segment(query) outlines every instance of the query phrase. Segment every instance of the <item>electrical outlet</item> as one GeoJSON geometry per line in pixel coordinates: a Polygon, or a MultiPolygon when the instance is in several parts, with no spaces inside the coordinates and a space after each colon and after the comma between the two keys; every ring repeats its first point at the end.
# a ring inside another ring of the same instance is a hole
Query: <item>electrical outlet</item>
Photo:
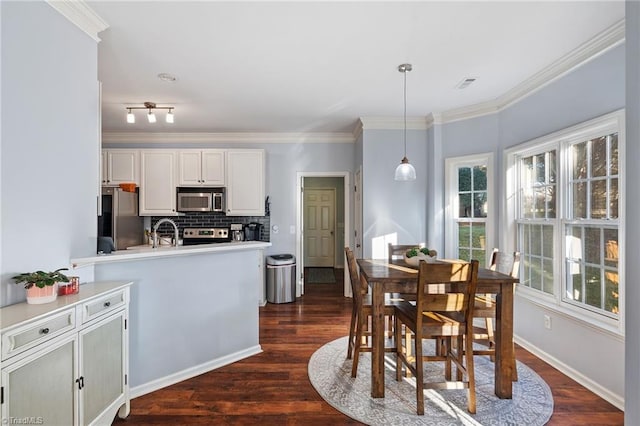
{"type": "Polygon", "coordinates": [[[544,327],[549,330],[551,329],[551,317],[548,315],[544,315],[544,327]]]}

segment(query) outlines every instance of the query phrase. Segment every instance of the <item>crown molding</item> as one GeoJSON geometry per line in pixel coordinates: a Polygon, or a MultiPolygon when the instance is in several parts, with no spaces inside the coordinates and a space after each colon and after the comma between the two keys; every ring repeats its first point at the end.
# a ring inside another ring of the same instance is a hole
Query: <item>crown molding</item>
{"type": "Polygon", "coordinates": [[[426,120],[428,128],[429,128],[435,125],[439,125],[443,124],[443,121],[442,114],[438,113],[433,113],[433,112],[428,115],[427,114],[426,120]]]}
{"type": "Polygon", "coordinates": [[[501,109],[496,100],[485,102],[445,111],[439,114],[441,118],[440,124],[442,124],[469,119],[492,114],[499,112],[501,109]]]}
{"type": "Polygon", "coordinates": [[[110,26],[99,16],[82,0],[46,0],[47,3],[97,42],[102,40],[98,37],[98,33],[106,29],[110,26]]]}
{"type": "MultiPolygon", "coordinates": [[[[360,123],[362,130],[391,130],[404,129],[404,119],[400,117],[360,117],[360,123]]],[[[429,126],[428,121],[426,116],[422,117],[406,117],[406,128],[412,130],[426,130],[429,126]]]]}
{"type": "Polygon", "coordinates": [[[135,144],[156,143],[167,144],[176,143],[224,143],[228,144],[241,143],[353,143],[354,139],[353,134],[348,132],[340,133],[153,133],[131,132],[104,132],[102,135],[102,143],[109,143],[135,144]]]}
{"type": "Polygon", "coordinates": [[[361,117],[360,119],[358,119],[354,128],[352,132],[353,136],[353,140],[355,141],[362,135],[363,131],[363,125],[361,117]]]}
{"type": "Polygon", "coordinates": [[[574,70],[585,63],[594,59],[615,47],[623,43],[625,39],[625,20],[622,19],[569,53],[507,92],[498,98],[497,101],[500,109],[508,107],[574,70]]]}
{"type": "Polygon", "coordinates": [[[625,20],[622,19],[583,44],[574,50],[519,84],[494,100],[484,102],[442,112],[442,123],[446,123],[463,120],[496,113],[520,101],[567,74],[589,61],[601,55],[624,42],[625,38],[625,20]]]}

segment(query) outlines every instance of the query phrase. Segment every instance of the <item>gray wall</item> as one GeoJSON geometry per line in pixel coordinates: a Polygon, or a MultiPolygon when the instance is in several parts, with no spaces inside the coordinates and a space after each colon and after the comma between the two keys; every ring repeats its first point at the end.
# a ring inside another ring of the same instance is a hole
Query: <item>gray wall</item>
{"type": "Polygon", "coordinates": [[[390,234],[397,233],[397,244],[408,244],[424,242],[431,243],[426,241],[426,215],[427,195],[426,191],[429,172],[427,166],[427,134],[425,130],[407,130],[407,157],[416,170],[417,180],[409,182],[398,182],[394,180],[394,173],[403,156],[403,130],[363,130],[363,170],[362,175],[363,197],[363,257],[371,257],[375,238],[390,234]]]}
{"type": "Polygon", "coordinates": [[[276,235],[271,231],[270,240],[272,246],[266,251],[266,255],[280,253],[296,253],[296,235],[289,232],[290,226],[296,226],[296,213],[297,205],[296,181],[298,172],[345,172],[353,173],[354,167],[354,151],[352,143],[227,143],[200,143],[196,144],[182,143],[177,139],[175,144],[169,143],[157,144],[141,143],[133,140],[118,144],[104,144],[104,148],[256,148],[265,149],[266,155],[266,195],[270,196],[271,208],[271,226],[278,225],[280,231],[276,235]]]}
{"type": "MultiPolygon", "coordinates": [[[[69,258],[89,256],[95,254],[97,229],[96,218],[98,148],[98,114],[97,43],[45,2],[0,2],[1,18],[1,53],[2,73],[0,205],[1,270],[0,306],[25,300],[25,292],[22,286],[15,285],[9,278],[15,274],[39,269],[50,270],[69,266],[69,258]]],[[[93,280],[93,271],[88,268],[73,274],[81,274],[82,281],[93,280]]]]}
{"type": "Polygon", "coordinates": [[[625,425],[640,425],[640,407],[637,403],[640,399],[640,330],[638,326],[640,322],[640,288],[637,284],[640,280],[640,264],[637,260],[637,253],[640,253],[640,223],[637,219],[640,215],[640,193],[635,186],[640,180],[640,168],[637,163],[640,158],[640,82],[640,3],[629,1],[626,5],[626,121],[627,132],[626,157],[627,188],[634,188],[625,192],[626,208],[626,217],[630,219],[626,223],[626,252],[630,254],[627,258],[625,280],[628,284],[625,288],[626,301],[625,306],[626,323],[625,348],[625,425]]]}
{"type": "MultiPolygon", "coordinates": [[[[605,53],[497,114],[442,125],[442,155],[437,161],[441,164],[450,157],[491,152],[495,154],[496,194],[504,194],[504,174],[503,153],[504,149],[625,107],[625,46],[620,46],[605,53]]],[[[516,297],[514,331],[521,344],[531,346],[538,355],[566,371],[570,370],[573,377],[582,380],[613,401],[621,401],[624,396],[624,358],[625,344],[622,336],[600,331],[574,318],[543,307],[522,297],[516,297]],[[545,330],[543,319],[545,314],[552,316],[553,330],[545,330]],[[578,351],[575,349],[589,347],[589,351],[578,351]]],[[[508,218],[500,217],[505,201],[503,197],[498,197],[499,203],[495,225],[497,242],[515,238],[502,235],[502,223],[508,218]]],[[[631,154],[638,140],[627,137],[627,148],[631,154]]],[[[444,225],[444,220],[435,220],[436,228],[444,225]]],[[[627,288],[632,287],[634,282],[627,276],[627,288]]],[[[627,176],[627,183],[636,182],[631,176],[627,176]]],[[[626,253],[634,253],[629,246],[626,253]]],[[[637,216],[628,213],[629,218],[637,216]]]]}

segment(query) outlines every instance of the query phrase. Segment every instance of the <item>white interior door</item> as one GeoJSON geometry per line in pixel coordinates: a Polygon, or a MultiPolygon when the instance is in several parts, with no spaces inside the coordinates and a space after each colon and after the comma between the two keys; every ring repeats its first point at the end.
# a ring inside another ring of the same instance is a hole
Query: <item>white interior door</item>
{"type": "Polygon", "coordinates": [[[304,265],[308,267],[334,267],[335,257],[335,189],[304,189],[304,228],[303,232],[304,238],[304,265]]]}

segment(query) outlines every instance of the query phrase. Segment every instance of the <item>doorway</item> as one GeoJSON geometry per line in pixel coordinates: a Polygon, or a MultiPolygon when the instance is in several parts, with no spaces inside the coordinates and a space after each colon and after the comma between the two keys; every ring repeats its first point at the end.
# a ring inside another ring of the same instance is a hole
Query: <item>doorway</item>
{"type": "Polygon", "coordinates": [[[303,193],[303,242],[304,263],[305,267],[326,267],[334,268],[336,263],[335,255],[336,249],[336,188],[312,188],[311,181],[323,181],[330,178],[306,178],[303,193]]]}
{"type": "MultiPolygon", "coordinates": [[[[344,258],[344,246],[349,245],[350,227],[350,211],[349,172],[299,172],[297,178],[298,191],[297,208],[297,218],[296,253],[298,276],[297,290],[298,295],[304,294],[305,281],[304,276],[305,268],[314,267],[326,268],[332,271],[336,268],[345,270],[343,275],[347,275],[344,258]]],[[[343,284],[345,297],[349,281],[346,276],[343,284]]]]}

